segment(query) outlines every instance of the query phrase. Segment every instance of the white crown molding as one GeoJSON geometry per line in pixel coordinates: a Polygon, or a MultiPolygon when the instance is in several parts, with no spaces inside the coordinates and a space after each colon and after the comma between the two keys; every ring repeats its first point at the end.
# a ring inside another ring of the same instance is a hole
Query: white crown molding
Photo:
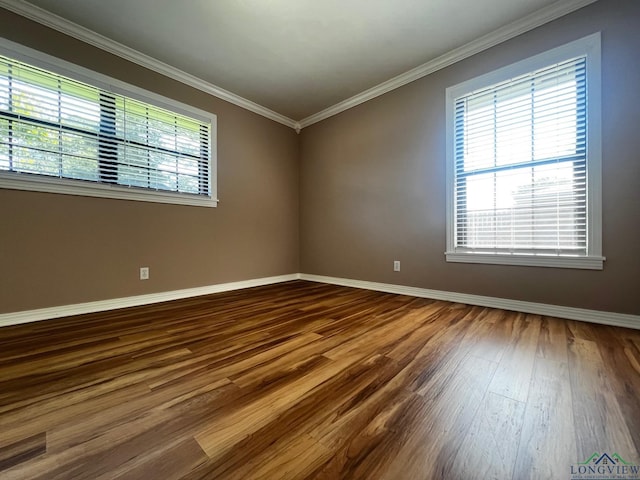
{"type": "Polygon", "coordinates": [[[348,279],[308,274],[300,274],[300,280],[311,281],[377,291],[446,301],[541,315],[636,329],[640,329],[640,315],[625,314],[577,308],[492,297],[427,289],[398,285],[348,279]]]}
{"type": "Polygon", "coordinates": [[[299,121],[300,128],[304,128],[389,92],[485,50],[586,6],[598,0],[560,0],[553,4],[492,32],[395,77],[299,121]]]}
{"type": "Polygon", "coordinates": [[[300,127],[297,122],[285,116],[217,86],[169,65],[88,29],[23,0],[0,0],[0,6],[15,13],[108,52],[139,65],[219,98],[233,104],[295,129],[300,127]]]}
{"type": "Polygon", "coordinates": [[[15,325],[63,317],[144,305],[169,301],[217,293],[278,283],[300,279],[299,273],[279,276],[267,277],[255,279],[193,288],[106,300],[17,312],[0,314],[0,327],[15,325]]]}
{"type": "Polygon", "coordinates": [[[298,133],[301,129],[349,109],[423,77],[535,28],[593,3],[598,0],[560,0],[553,4],[451,51],[439,57],[301,120],[297,121],[276,112],[162,62],[61,17],[29,3],[25,0],[0,0],[0,6],[20,15],[156,72],[292,128],[298,133]]]}

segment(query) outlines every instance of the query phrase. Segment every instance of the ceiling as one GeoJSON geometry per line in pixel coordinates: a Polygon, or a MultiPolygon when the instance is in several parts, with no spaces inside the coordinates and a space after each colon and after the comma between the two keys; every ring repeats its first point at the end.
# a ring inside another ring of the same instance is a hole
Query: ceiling
{"type": "MultiPolygon", "coordinates": [[[[462,46],[543,9],[551,10],[561,3],[573,3],[575,8],[591,2],[582,0],[469,0],[110,0],[31,0],[27,2],[126,46],[295,121],[299,121],[462,46]]],[[[0,4],[28,4],[23,0],[1,0],[0,4]]]]}

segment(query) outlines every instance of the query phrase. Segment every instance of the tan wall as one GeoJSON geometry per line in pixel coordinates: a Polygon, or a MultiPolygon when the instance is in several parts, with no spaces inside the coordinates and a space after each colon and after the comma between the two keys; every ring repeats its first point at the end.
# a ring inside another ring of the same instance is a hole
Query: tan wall
{"type": "Polygon", "coordinates": [[[640,1],[604,0],[308,128],[301,133],[301,269],[306,273],[348,278],[626,313],[640,314],[640,95],[640,1]],[[607,260],[603,271],[446,263],[445,258],[445,89],[449,86],[597,31],[602,31],[603,97],[603,247],[607,260]],[[392,272],[392,260],[402,261],[402,272],[392,272]]]}
{"type": "Polygon", "coordinates": [[[637,46],[640,42],[640,1],[603,0],[593,5],[304,130],[299,139],[293,130],[149,71],[0,9],[0,29],[4,37],[216,114],[218,118],[218,190],[221,203],[216,209],[0,190],[0,313],[137,295],[296,272],[309,273],[636,314],[640,313],[640,242],[640,153],[640,106],[637,93],[640,77],[637,46]],[[444,90],[451,85],[599,30],[603,36],[603,207],[605,270],[599,271],[445,263],[444,90]],[[138,281],[138,266],[151,266],[151,280],[138,281]],[[402,260],[402,272],[392,273],[392,260],[402,260]]]}
{"type": "Polygon", "coordinates": [[[221,202],[217,208],[193,207],[4,190],[0,188],[0,313],[166,291],[299,272],[298,137],[292,129],[171,80],[0,9],[0,32],[6,38],[216,114],[218,123],[218,194],[221,202]],[[150,281],[138,280],[140,266],[150,266],[150,281]]]}

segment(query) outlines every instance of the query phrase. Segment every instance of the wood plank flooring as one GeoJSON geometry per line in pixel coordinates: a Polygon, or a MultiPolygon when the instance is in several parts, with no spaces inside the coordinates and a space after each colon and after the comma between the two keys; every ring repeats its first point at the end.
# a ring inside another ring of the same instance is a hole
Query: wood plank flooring
{"type": "Polygon", "coordinates": [[[142,307],[0,328],[0,480],[249,479],[568,479],[571,465],[584,461],[594,452],[618,453],[626,461],[640,464],[640,331],[341,287],[299,281],[142,307]]]}

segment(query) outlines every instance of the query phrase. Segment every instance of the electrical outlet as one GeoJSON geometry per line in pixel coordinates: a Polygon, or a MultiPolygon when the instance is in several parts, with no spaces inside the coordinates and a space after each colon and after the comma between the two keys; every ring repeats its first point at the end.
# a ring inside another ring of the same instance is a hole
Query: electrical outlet
{"type": "Polygon", "coordinates": [[[399,272],[400,270],[400,261],[397,260],[393,262],[393,269],[395,272],[399,272]]]}
{"type": "Polygon", "coordinates": [[[141,267],[140,270],[140,280],[145,280],[149,279],[149,267],[141,267]]]}

